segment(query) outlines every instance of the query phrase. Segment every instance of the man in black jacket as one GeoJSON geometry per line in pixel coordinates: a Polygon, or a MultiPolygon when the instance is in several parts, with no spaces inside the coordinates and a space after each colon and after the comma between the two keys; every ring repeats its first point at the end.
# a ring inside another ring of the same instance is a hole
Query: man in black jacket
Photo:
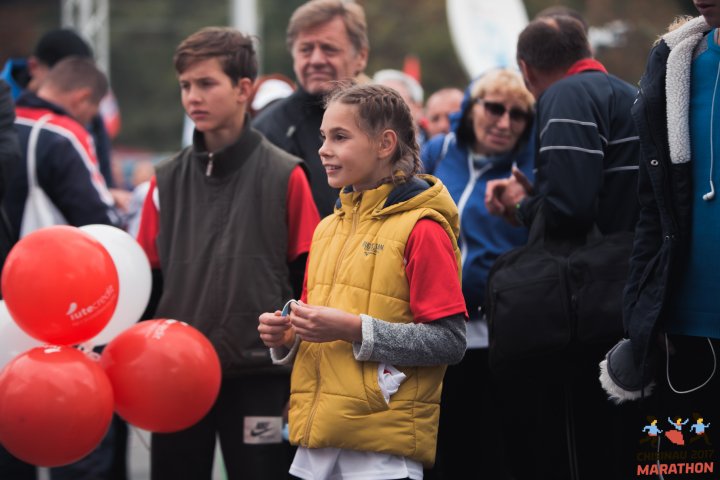
{"type": "Polygon", "coordinates": [[[12,226],[20,236],[47,225],[37,225],[34,218],[25,216],[30,180],[26,163],[35,160],[35,180],[52,204],[44,205],[57,224],[69,224],[77,227],[90,224],[113,224],[117,218],[112,197],[101,175],[90,135],[83,126],[96,114],[100,100],[107,90],[107,79],[91,59],[74,56],[59,61],[48,74],[37,93],[26,92],[17,99],[15,127],[25,159],[15,171],[5,197],[5,207],[12,226]]]}
{"type": "Polygon", "coordinates": [[[313,196],[322,218],[332,213],[338,192],[328,185],[326,174],[320,160],[318,152],[321,145],[319,130],[324,111],[323,95],[329,91],[335,81],[353,78],[362,73],[366,66],[369,48],[364,10],[356,3],[339,0],[311,0],[298,8],[291,17],[287,31],[287,45],[293,57],[294,70],[299,86],[293,94],[269,107],[254,119],[253,127],[263,133],[270,141],[284,150],[303,159],[308,168],[313,196]]]}
{"type": "MultiPolygon", "coordinates": [[[[11,85],[14,101],[18,98],[23,91],[36,92],[52,67],[61,60],[69,56],[79,56],[93,59],[93,53],[89,44],[74,30],[67,28],[51,30],[43,34],[35,46],[32,54],[26,59],[9,59],[2,72],[3,78],[11,85]]],[[[106,183],[117,200],[124,200],[127,195],[123,195],[122,191],[115,189],[114,181],[111,170],[111,140],[101,115],[97,114],[84,126],[92,133],[101,172],[106,183]]]]}
{"type": "MultiPolygon", "coordinates": [[[[603,234],[634,230],[639,208],[636,192],[639,150],[639,140],[629,112],[638,89],[608,73],[601,63],[593,59],[582,23],[568,16],[535,19],[521,33],[518,41],[517,58],[528,88],[537,98],[536,184],[532,188],[519,172],[509,179],[488,182],[485,205],[493,213],[507,215],[514,212],[523,224],[530,226],[540,210],[544,215],[546,235],[561,242],[576,241],[585,237],[595,224],[603,234]]],[[[564,372],[544,371],[537,384],[524,384],[523,389],[534,388],[534,392],[525,395],[523,419],[534,426],[525,432],[541,441],[527,462],[516,462],[526,471],[516,472],[516,478],[588,479],[629,478],[630,473],[621,466],[621,451],[614,451],[617,433],[626,422],[626,411],[615,409],[607,400],[596,380],[597,364],[609,346],[601,343],[572,357],[564,372]]]]}

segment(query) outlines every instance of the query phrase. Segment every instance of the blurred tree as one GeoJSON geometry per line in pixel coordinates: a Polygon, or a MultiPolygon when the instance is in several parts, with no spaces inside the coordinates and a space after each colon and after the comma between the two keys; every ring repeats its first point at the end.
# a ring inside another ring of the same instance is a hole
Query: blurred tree
{"type": "Polygon", "coordinates": [[[410,0],[397,0],[392,3],[397,15],[389,15],[387,2],[365,2],[372,48],[367,73],[371,75],[379,69],[392,68],[402,70],[405,56],[409,54],[417,56],[421,65],[421,81],[426,95],[442,87],[451,86],[465,89],[468,79],[455,54],[449,31],[444,2],[431,1],[421,2],[410,0]]]}
{"type": "Polygon", "coordinates": [[[281,73],[294,79],[291,56],[286,46],[286,28],[290,17],[293,11],[305,1],[301,0],[258,0],[259,12],[262,18],[260,40],[262,51],[262,73],[281,73]]]}
{"type": "Polygon", "coordinates": [[[180,148],[184,113],[180,101],[180,95],[172,59],[175,48],[182,39],[204,26],[215,25],[227,25],[229,9],[227,0],[204,0],[201,9],[197,3],[172,0],[156,0],[149,2],[142,0],[111,1],[111,64],[113,89],[120,105],[123,127],[115,143],[159,151],[173,151],[180,148]]]}
{"type": "MultiPolygon", "coordinates": [[[[172,59],[175,47],[184,37],[204,26],[228,24],[230,16],[229,0],[206,0],[202,3],[179,0],[111,0],[111,79],[122,114],[123,126],[115,144],[160,151],[176,151],[180,145],[183,117],[172,59]]],[[[402,69],[404,58],[409,54],[417,56],[421,63],[422,82],[427,94],[444,85],[464,87],[468,81],[456,55],[449,35],[444,2],[435,0],[396,0],[389,2],[374,0],[356,0],[364,6],[367,14],[371,50],[367,71],[369,75],[382,68],[402,69]]],[[[635,84],[641,75],[650,46],[675,16],[683,14],[697,15],[691,1],[682,0],[524,0],[530,19],[543,8],[556,4],[564,4],[580,11],[595,28],[616,20],[623,20],[628,28],[621,46],[600,49],[595,53],[611,72],[635,84]]],[[[4,62],[8,56],[27,56],[42,32],[60,25],[59,0],[0,0],[0,61],[4,62]]],[[[261,44],[262,60],[261,70],[266,73],[279,72],[294,78],[290,56],[285,45],[285,32],[290,15],[304,0],[258,0],[258,8],[262,16],[261,30],[258,36],[261,44]]]]}
{"type": "Polygon", "coordinates": [[[628,29],[620,44],[612,48],[600,48],[595,53],[596,57],[603,62],[610,72],[631,83],[636,84],[643,72],[647,55],[655,39],[665,32],[668,24],[678,15],[698,15],[690,0],[570,0],[566,1],[524,0],[530,19],[541,10],[551,5],[565,5],[575,9],[583,15],[591,27],[601,28],[615,21],[622,21],[628,29]]]}
{"type": "Polygon", "coordinates": [[[34,0],[30,2],[23,0],[0,0],[0,66],[10,57],[25,57],[30,54],[37,40],[46,30],[58,27],[60,20],[60,4],[58,0],[34,0]]]}

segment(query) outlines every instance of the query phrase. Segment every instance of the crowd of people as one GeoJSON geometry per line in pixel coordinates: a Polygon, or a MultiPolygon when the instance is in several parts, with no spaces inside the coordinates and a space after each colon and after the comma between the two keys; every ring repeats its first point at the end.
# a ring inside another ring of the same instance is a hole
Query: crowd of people
{"type": "MultiPolygon", "coordinates": [[[[720,259],[712,253],[720,228],[716,214],[714,152],[720,133],[714,122],[720,73],[720,4],[710,0],[693,0],[701,16],[677,20],[652,48],[639,88],[609,73],[590,48],[585,20],[575,11],[556,7],[539,13],[517,38],[517,67],[492,68],[463,86],[448,85],[426,97],[419,79],[395,68],[365,74],[371,49],[363,6],[340,0],[308,0],[292,13],[285,38],[296,78],[275,74],[258,76],[257,40],[230,27],[205,27],[182,40],[172,57],[182,106],[193,127],[187,146],[144,173],[134,194],[120,188],[112,174],[109,139],[98,110],[109,87],[87,43],[71,29],[53,30],[42,37],[29,58],[7,62],[0,84],[0,259],[26,234],[50,224],[108,224],[130,231],[147,255],[153,270],[153,291],[143,318],[175,318],[196,327],[211,341],[222,363],[222,387],[210,412],[196,424],[180,432],[151,434],[151,479],[210,479],[218,441],[228,479],[458,479],[633,479],[647,462],[637,460],[644,430],[658,437],[657,418],[695,418],[694,432],[708,444],[720,392],[716,355],[720,342],[720,308],[712,294],[720,259]],[[537,229],[564,250],[584,241],[593,233],[635,232],[621,316],[607,320],[622,325],[617,338],[566,351],[561,369],[539,358],[526,360],[511,375],[489,368],[493,329],[488,324],[488,280],[497,258],[524,245],[537,229]],[[47,216],[34,218],[28,205],[36,184],[47,216]]],[[[102,443],[83,460],[50,470],[52,480],[127,479],[127,425],[117,416],[102,443]]],[[[0,479],[36,479],[37,469],[0,448],[0,479]]]]}

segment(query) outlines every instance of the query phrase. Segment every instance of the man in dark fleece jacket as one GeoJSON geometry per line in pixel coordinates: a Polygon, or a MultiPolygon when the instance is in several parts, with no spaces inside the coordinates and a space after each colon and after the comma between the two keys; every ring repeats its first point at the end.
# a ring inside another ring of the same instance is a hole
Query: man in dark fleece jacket
{"type": "Polygon", "coordinates": [[[287,31],[287,45],[292,54],[294,70],[299,86],[293,94],[269,107],[254,119],[253,126],[267,137],[270,141],[284,150],[303,159],[309,171],[312,193],[321,217],[331,214],[339,192],[328,185],[327,178],[318,153],[321,143],[319,131],[324,112],[323,95],[331,89],[335,81],[353,78],[361,74],[366,67],[369,47],[364,10],[359,4],[339,0],[311,0],[298,8],[291,17],[287,31]]]}

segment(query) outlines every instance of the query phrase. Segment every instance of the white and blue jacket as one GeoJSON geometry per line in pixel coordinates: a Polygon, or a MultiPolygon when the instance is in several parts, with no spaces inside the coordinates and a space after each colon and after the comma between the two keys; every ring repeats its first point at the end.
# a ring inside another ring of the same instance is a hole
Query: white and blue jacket
{"type": "Polygon", "coordinates": [[[468,312],[471,319],[480,317],[479,309],[483,304],[487,277],[491,266],[499,255],[511,249],[526,244],[528,230],[524,227],[514,227],[500,217],[491,215],[484,205],[485,186],[489,180],[509,177],[514,164],[533,182],[534,146],[533,135],[524,135],[530,139],[529,143],[519,144],[515,151],[505,155],[486,157],[474,154],[469,146],[457,140],[456,134],[460,126],[460,120],[473,105],[467,90],[459,114],[453,120],[450,134],[436,136],[425,143],[421,152],[424,169],[441,179],[457,204],[460,216],[460,246],[462,254],[462,286],[468,312]]]}

